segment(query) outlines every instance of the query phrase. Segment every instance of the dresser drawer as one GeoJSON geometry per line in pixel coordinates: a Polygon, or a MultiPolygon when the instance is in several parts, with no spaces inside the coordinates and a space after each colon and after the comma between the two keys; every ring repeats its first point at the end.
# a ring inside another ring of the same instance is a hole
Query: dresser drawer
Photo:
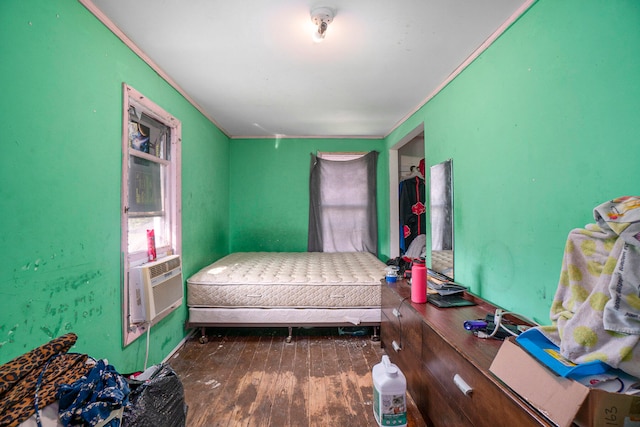
{"type": "Polygon", "coordinates": [[[400,327],[399,320],[393,316],[390,317],[382,311],[380,334],[383,347],[385,348],[388,354],[400,351],[402,347],[402,336],[400,332],[400,327]]]}
{"type": "Polygon", "coordinates": [[[443,391],[476,426],[494,427],[499,426],[524,426],[541,425],[538,421],[532,418],[517,405],[509,396],[487,377],[488,372],[484,373],[474,366],[429,327],[425,324],[423,328],[423,363],[424,367],[442,387],[443,391]]]}
{"type": "Polygon", "coordinates": [[[387,327],[392,327],[395,332],[395,339],[404,347],[410,347],[420,357],[422,338],[422,319],[412,307],[409,299],[400,299],[394,292],[395,298],[385,298],[385,294],[383,291],[383,302],[382,309],[383,323],[382,328],[387,327]],[[386,299],[387,304],[383,303],[386,299]]]}
{"type": "MultiPolygon", "coordinates": [[[[400,331],[400,324],[389,319],[383,314],[380,334],[382,345],[390,359],[390,361],[398,366],[405,376],[407,381],[407,390],[411,395],[415,401],[419,400],[422,387],[421,368],[421,343],[411,342],[405,339],[403,334],[400,331]]],[[[420,324],[417,328],[420,329],[420,324]]]]}
{"type": "Polygon", "coordinates": [[[457,407],[453,398],[440,387],[439,383],[428,370],[423,369],[421,376],[422,380],[420,396],[418,400],[414,399],[423,417],[426,421],[429,427],[471,427],[473,425],[457,407]]]}

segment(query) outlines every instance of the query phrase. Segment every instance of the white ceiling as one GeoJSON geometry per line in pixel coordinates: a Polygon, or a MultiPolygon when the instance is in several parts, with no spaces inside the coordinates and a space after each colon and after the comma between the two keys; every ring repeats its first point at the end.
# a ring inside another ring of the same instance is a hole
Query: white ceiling
{"type": "Polygon", "coordinates": [[[293,0],[80,0],[91,10],[108,18],[215,123],[230,137],[384,137],[433,95],[438,88],[488,40],[525,9],[533,0],[293,0]],[[311,8],[324,5],[336,11],[323,43],[312,42],[311,8]]]}

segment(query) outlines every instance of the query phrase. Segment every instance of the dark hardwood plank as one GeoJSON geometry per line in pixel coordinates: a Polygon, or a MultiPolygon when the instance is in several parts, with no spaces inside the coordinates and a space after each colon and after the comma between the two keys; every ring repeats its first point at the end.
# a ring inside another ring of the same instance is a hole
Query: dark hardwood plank
{"type": "Polygon", "coordinates": [[[339,364],[338,350],[338,346],[345,342],[344,338],[340,336],[330,336],[321,341],[322,355],[325,375],[324,376],[325,387],[327,395],[327,402],[326,411],[331,422],[331,425],[357,425],[361,420],[358,419],[358,415],[348,401],[349,393],[347,383],[343,378],[351,374],[351,365],[339,364]]]}
{"type": "MultiPolygon", "coordinates": [[[[267,426],[271,425],[270,420],[271,412],[273,408],[274,400],[276,394],[277,380],[279,376],[284,343],[281,339],[277,339],[271,336],[269,340],[269,345],[264,354],[266,357],[263,367],[263,374],[261,379],[257,386],[255,401],[250,406],[248,415],[249,419],[248,426],[267,426]]],[[[260,354],[256,356],[260,359],[260,354]]]]}
{"type": "Polygon", "coordinates": [[[360,390],[361,385],[350,352],[350,348],[356,346],[360,340],[354,340],[347,336],[335,340],[337,363],[341,388],[344,394],[344,403],[348,417],[347,416],[348,423],[342,425],[356,425],[359,420],[359,414],[366,413],[369,408],[365,405],[367,401],[360,390]]]}
{"type": "Polygon", "coordinates": [[[187,426],[222,426],[218,422],[217,417],[211,415],[223,411],[218,409],[224,403],[227,380],[232,376],[237,360],[233,355],[242,352],[246,341],[231,339],[225,335],[211,340],[206,345],[202,345],[195,339],[187,343],[186,347],[192,347],[202,352],[196,363],[187,370],[186,375],[180,370],[180,366],[175,366],[173,360],[180,357],[180,353],[171,360],[171,364],[181,378],[185,391],[185,399],[189,407],[187,415],[187,426]]]}
{"type": "Polygon", "coordinates": [[[321,346],[322,341],[318,337],[314,336],[309,338],[309,356],[310,360],[309,381],[309,398],[307,404],[309,408],[309,424],[314,423],[318,425],[331,425],[330,415],[328,414],[327,407],[326,377],[325,377],[321,346]]]}
{"type": "Polygon", "coordinates": [[[294,388],[292,395],[290,410],[290,419],[291,425],[295,425],[294,422],[298,422],[302,425],[308,424],[310,407],[306,404],[309,400],[310,388],[310,363],[309,338],[305,336],[296,336],[292,344],[296,347],[293,375],[294,373],[294,388]]]}
{"type": "Polygon", "coordinates": [[[352,407],[359,406],[358,413],[370,414],[373,419],[373,409],[372,405],[373,393],[371,378],[371,371],[367,360],[365,357],[365,348],[368,352],[370,344],[369,341],[360,339],[353,338],[347,348],[347,353],[350,359],[352,370],[349,377],[353,384],[357,401],[352,403],[352,407]]]}
{"type": "MultiPolygon", "coordinates": [[[[222,384],[222,389],[220,395],[211,404],[216,405],[215,416],[211,418],[212,425],[223,427],[232,426],[231,417],[238,402],[239,391],[242,383],[249,368],[252,359],[255,354],[255,349],[260,338],[259,336],[239,336],[235,337],[231,337],[235,343],[244,342],[241,352],[234,352],[229,355],[230,360],[223,362],[222,367],[230,370],[229,374],[226,379],[222,384]]],[[[216,368],[214,365],[209,367],[215,372],[216,368]]]]}
{"type": "MultiPolygon", "coordinates": [[[[276,347],[275,343],[279,343],[280,354],[279,361],[279,366],[277,376],[274,382],[274,393],[272,397],[271,405],[268,419],[270,426],[286,426],[291,425],[291,409],[296,382],[296,378],[294,374],[297,346],[292,344],[285,344],[281,337],[278,338],[274,337],[274,342],[271,347],[276,347]]],[[[273,357],[277,357],[275,353],[271,353],[273,357]]]]}
{"type": "MultiPolygon", "coordinates": [[[[285,343],[286,328],[218,328],[208,330],[209,343],[200,344],[196,336],[192,338],[168,361],[183,382],[188,409],[187,427],[211,426],[224,427],[290,427],[323,427],[329,425],[342,425],[367,427],[376,425],[372,407],[373,390],[371,375],[372,366],[379,363],[384,352],[379,342],[370,341],[369,336],[339,335],[336,328],[297,329],[291,343],[285,343]]],[[[408,397],[408,427],[425,426],[413,401],[408,397]]]]}
{"type": "MultiPolygon", "coordinates": [[[[242,426],[265,425],[263,424],[256,424],[249,421],[265,421],[252,417],[252,409],[257,402],[259,385],[264,381],[269,381],[267,377],[274,374],[271,372],[266,372],[266,364],[269,359],[264,356],[267,354],[271,344],[271,337],[262,335],[251,345],[247,345],[242,357],[247,356],[248,366],[237,386],[234,401],[233,409],[230,414],[228,426],[242,426]]],[[[260,397],[266,400],[265,396],[260,397]]]]}

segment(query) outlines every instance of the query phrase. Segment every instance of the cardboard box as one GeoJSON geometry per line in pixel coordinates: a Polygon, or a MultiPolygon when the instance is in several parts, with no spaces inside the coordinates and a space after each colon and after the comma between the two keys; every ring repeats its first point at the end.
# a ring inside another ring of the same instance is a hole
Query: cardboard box
{"type": "Polygon", "coordinates": [[[557,375],[540,363],[515,342],[514,337],[504,341],[490,367],[490,371],[539,411],[560,427],[569,427],[574,422],[580,426],[609,427],[640,427],[640,397],[591,389],[578,382],[557,375]]]}

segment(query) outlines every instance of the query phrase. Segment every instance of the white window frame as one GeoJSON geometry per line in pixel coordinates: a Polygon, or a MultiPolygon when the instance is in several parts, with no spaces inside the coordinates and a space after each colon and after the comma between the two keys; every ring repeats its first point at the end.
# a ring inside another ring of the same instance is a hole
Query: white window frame
{"type": "Polygon", "coordinates": [[[131,155],[167,166],[166,185],[163,189],[164,205],[169,224],[168,244],[156,248],[157,259],[173,254],[181,254],[181,122],[129,85],[123,83],[122,156],[121,227],[122,231],[121,240],[121,252],[123,268],[121,274],[122,284],[123,342],[125,346],[132,342],[146,331],[147,325],[135,325],[130,322],[129,287],[128,273],[131,267],[139,266],[148,261],[148,255],[146,250],[129,253],[129,159],[131,155]],[[170,130],[170,138],[166,142],[170,155],[168,159],[160,159],[154,155],[145,153],[130,147],[129,123],[131,110],[138,114],[143,114],[167,126],[170,130]]]}

